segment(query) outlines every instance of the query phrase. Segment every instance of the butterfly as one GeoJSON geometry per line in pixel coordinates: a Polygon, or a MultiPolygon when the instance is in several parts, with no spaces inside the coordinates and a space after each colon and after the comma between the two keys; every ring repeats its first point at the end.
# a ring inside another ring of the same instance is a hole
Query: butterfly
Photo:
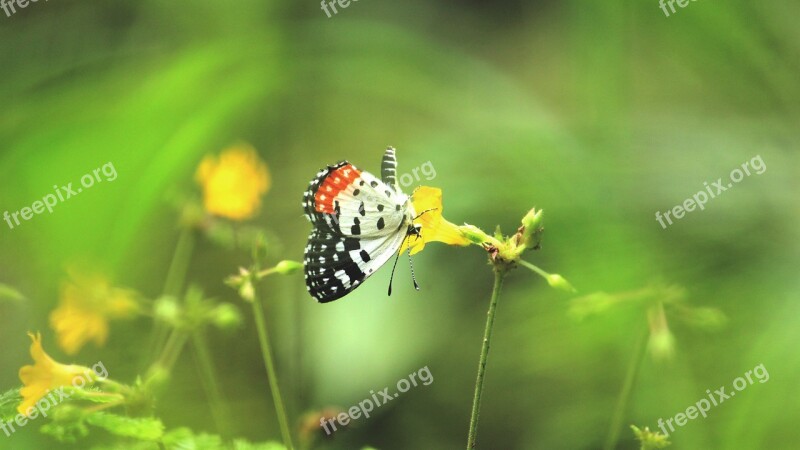
{"type": "MultiPolygon", "coordinates": [[[[388,147],[382,158],[380,180],[372,174],[344,161],[328,166],[317,173],[303,196],[303,205],[306,216],[313,226],[304,254],[304,267],[306,286],[311,296],[323,303],[341,298],[361,285],[396,253],[399,258],[399,251],[407,237],[420,237],[421,225],[412,223],[417,216],[409,196],[402,192],[397,183],[397,161],[394,147],[388,147]]],[[[413,265],[411,269],[415,287],[418,291],[419,286],[413,277],[413,265]]],[[[394,272],[393,268],[388,292],[391,296],[391,282],[394,272]]]]}

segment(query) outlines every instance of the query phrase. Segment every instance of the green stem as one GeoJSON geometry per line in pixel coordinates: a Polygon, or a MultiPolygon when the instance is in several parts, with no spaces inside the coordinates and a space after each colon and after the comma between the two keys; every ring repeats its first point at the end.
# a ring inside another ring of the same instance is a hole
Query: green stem
{"type": "MultiPolygon", "coordinates": [[[[168,296],[179,297],[184,283],[194,246],[194,239],[192,229],[184,225],[181,230],[166,277],[162,293],[163,296],[168,296]]],[[[167,324],[160,320],[156,319],[154,323],[154,327],[151,335],[148,355],[155,355],[159,348],[163,348],[169,336],[169,328],[167,324]]]]}
{"type": "Polygon", "coordinates": [[[645,324],[639,334],[627,371],[622,390],[618,398],[606,441],[604,446],[604,450],[614,450],[617,444],[626,409],[636,377],[646,354],[646,343],[649,333],[647,324],[645,324]]]}
{"type": "Polygon", "coordinates": [[[200,369],[201,380],[206,391],[210,404],[213,418],[219,433],[225,438],[230,433],[231,427],[227,420],[228,416],[226,408],[218,381],[215,372],[207,341],[202,330],[196,330],[192,335],[192,341],[194,345],[196,360],[200,369]]]}
{"type": "Polygon", "coordinates": [[[173,329],[166,342],[158,359],[150,367],[146,376],[146,380],[148,380],[161,371],[170,372],[173,366],[177,360],[188,337],[186,332],[180,329],[173,329]]]}
{"type": "Polygon", "coordinates": [[[83,411],[92,413],[97,412],[123,405],[125,404],[124,399],[119,401],[113,402],[97,405],[87,408],[83,411]]]}
{"type": "Polygon", "coordinates": [[[182,330],[174,330],[174,335],[175,337],[172,341],[173,343],[165,354],[166,356],[164,360],[165,362],[163,367],[169,371],[171,371],[188,339],[188,333],[182,330]]]}
{"type": "Polygon", "coordinates": [[[284,444],[288,450],[292,450],[293,446],[286,411],[281,396],[271,351],[264,313],[257,287],[256,286],[254,298],[252,302],[254,316],[257,328],[262,355],[267,373],[276,412],[284,444]]]}
{"type": "Polygon", "coordinates": [[[548,278],[550,274],[544,271],[537,266],[528,262],[523,260],[519,260],[518,263],[523,266],[533,271],[541,276],[546,279],[548,278]]]}
{"type": "Polygon", "coordinates": [[[163,291],[164,295],[179,297],[183,283],[185,279],[194,245],[192,229],[188,227],[183,227],[179,236],[178,242],[167,275],[163,291]]]}
{"type": "Polygon", "coordinates": [[[475,448],[477,433],[477,429],[484,379],[496,309],[499,296],[506,273],[506,269],[495,266],[494,271],[495,276],[493,289],[487,316],[483,342],[480,357],[470,422],[467,449],[470,450],[475,448]]]}

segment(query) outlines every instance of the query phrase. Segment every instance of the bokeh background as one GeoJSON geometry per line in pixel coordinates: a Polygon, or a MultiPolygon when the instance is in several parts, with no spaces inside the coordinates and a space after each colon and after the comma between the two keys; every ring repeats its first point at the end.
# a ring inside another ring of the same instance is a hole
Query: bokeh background
{"type": "MultiPolygon", "coordinates": [[[[193,175],[201,158],[242,140],[253,145],[270,168],[273,185],[252,225],[267,230],[272,260],[301,259],[309,227],[299,204],[305,187],[319,168],[345,158],[365,170],[378,171],[383,148],[397,147],[401,174],[430,161],[437,177],[414,182],[444,189],[445,218],[511,234],[531,206],[545,210],[543,249],[526,255],[527,260],[566,277],[581,292],[631,292],[659,282],[684,288],[688,303],[719,309],[729,318],[725,327],[712,333],[670,321],[676,344],[671,361],[644,356],[627,405],[618,449],[638,448],[628,424],[652,427],[763,362],[770,376],[670,436],[675,449],[794,449],[800,437],[798,292],[800,92],[800,4],[782,1],[696,1],[667,18],[655,1],[555,2],[358,1],[328,19],[317,1],[56,1],[32,3],[9,18],[0,12],[0,210],[15,211],[111,160],[119,178],[99,185],[12,230],[0,222],[0,282],[17,288],[27,300],[0,302],[0,388],[19,386],[18,368],[29,363],[27,330],[41,330],[47,351],[60,361],[90,364],[102,359],[113,378],[133,383],[145,362],[152,320],[113,322],[108,343],[68,357],[57,348],[47,315],[56,307],[66,266],[86,261],[151,299],[160,295],[179,231],[173,193],[198,194],[193,175]],[[664,230],[653,218],[760,154],[767,172],[750,177],[664,230]]],[[[421,292],[413,292],[406,264],[398,265],[394,295],[387,299],[388,268],[345,299],[321,306],[306,294],[301,275],[271,278],[264,283],[268,319],[283,393],[294,426],[304,413],[331,406],[346,408],[426,365],[436,381],[408,392],[314,448],[453,449],[465,446],[475,374],[492,280],[484,251],[432,244],[414,259],[421,292]]],[[[597,449],[603,446],[645,316],[640,307],[618,307],[578,322],[569,313],[572,296],[554,289],[522,267],[509,276],[499,304],[483,399],[478,449],[597,449]]],[[[245,320],[237,331],[208,333],[232,424],[231,434],[255,441],[281,440],[249,309],[222,280],[250,261],[248,250],[229,250],[199,236],[187,277],[210,295],[239,305],[245,320]]],[[[155,412],[168,426],[216,433],[190,348],[185,350],[155,412]]],[[[111,439],[100,432],[77,444],[60,444],[36,431],[46,421],[37,421],[8,438],[0,435],[0,449],[85,448],[111,439]]]]}

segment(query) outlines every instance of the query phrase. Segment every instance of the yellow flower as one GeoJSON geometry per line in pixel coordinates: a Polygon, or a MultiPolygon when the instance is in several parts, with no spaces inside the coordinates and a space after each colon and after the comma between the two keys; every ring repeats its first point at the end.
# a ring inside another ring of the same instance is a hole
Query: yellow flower
{"type": "Polygon", "coordinates": [[[204,207],[208,213],[228,218],[234,220],[243,220],[253,217],[260,207],[261,201],[261,196],[269,190],[271,183],[271,179],[267,166],[258,157],[254,148],[248,144],[240,143],[230,147],[221,153],[218,158],[208,155],[201,162],[196,173],[196,180],[202,186],[204,207]]]}
{"type": "Polygon", "coordinates": [[[471,243],[460,230],[460,228],[442,217],[442,193],[441,189],[424,186],[420,186],[414,193],[411,200],[416,213],[420,215],[414,222],[421,225],[421,237],[409,236],[400,250],[401,253],[410,247],[412,255],[421,251],[428,242],[438,241],[450,245],[466,246],[471,243]]]}
{"type": "Polygon", "coordinates": [[[19,376],[23,384],[20,393],[23,398],[22,403],[18,406],[17,411],[24,415],[53,389],[74,385],[79,388],[76,378],[84,378],[84,383],[94,381],[93,371],[87,367],[75,365],[64,365],[54,361],[43,349],[39,332],[35,335],[28,333],[32,340],[30,353],[34,361],[34,365],[27,365],[22,367],[19,372],[19,376]]]}
{"type": "Polygon", "coordinates": [[[130,290],[113,287],[107,278],[97,274],[79,275],[70,270],[70,279],[62,284],[59,307],[50,314],[50,325],[57,333],[59,346],[69,355],[75,354],[90,340],[99,346],[104,344],[108,335],[108,320],[129,318],[139,313],[139,305],[136,300],[136,294],[130,290]]]}

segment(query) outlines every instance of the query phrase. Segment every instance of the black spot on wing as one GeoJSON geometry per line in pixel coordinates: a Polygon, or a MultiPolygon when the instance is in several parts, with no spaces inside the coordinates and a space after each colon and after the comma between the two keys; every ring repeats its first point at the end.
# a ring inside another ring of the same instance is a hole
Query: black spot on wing
{"type": "Polygon", "coordinates": [[[334,235],[318,229],[314,229],[309,236],[304,259],[304,269],[307,291],[319,302],[329,302],[342,297],[361,285],[366,277],[359,264],[350,257],[349,250],[358,250],[360,246],[358,239],[350,238],[338,235],[334,235]]]}
{"type": "Polygon", "coordinates": [[[359,240],[354,238],[348,238],[344,240],[344,250],[349,252],[350,251],[359,249],[361,247],[360,244],[359,240]]]}

